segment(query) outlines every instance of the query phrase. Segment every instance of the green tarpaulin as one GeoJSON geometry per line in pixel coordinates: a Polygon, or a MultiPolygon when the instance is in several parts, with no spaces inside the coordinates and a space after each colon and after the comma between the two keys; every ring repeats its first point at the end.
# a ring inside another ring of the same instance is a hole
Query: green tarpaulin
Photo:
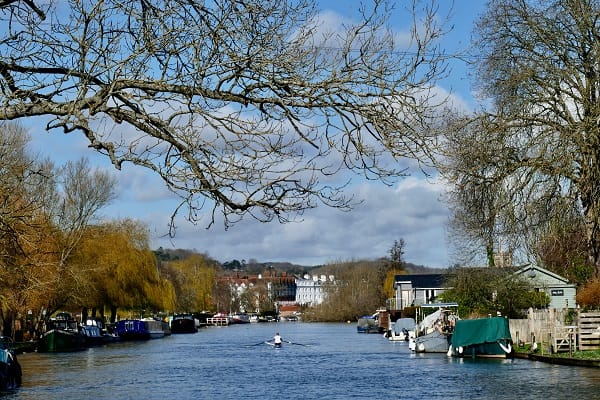
{"type": "Polygon", "coordinates": [[[471,346],[472,345],[487,343],[495,343],[501,339],[507,339],[512,342],[509,327],[509,322],[507,318],[499,317],[486,318],[469,320],[457,320],[451,343],[454,348],[471,346]]]}

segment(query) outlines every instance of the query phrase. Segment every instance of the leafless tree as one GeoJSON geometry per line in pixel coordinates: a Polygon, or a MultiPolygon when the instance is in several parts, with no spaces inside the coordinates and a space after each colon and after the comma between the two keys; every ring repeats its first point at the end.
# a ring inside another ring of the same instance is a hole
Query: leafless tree
{"type": "Polygon", "coordinates": [[[595,266],[596,276],[600,276],[600,109],[599,105],[600,87],[600,26],[598,22],[600,7],[599,1],[577,0],[556,0],[545,2],[525,0],[494,0],[489,3],[488,10],[479,23],[477,49],[481,52],[473,58],[478,67],[482,94],[490,96],[492,107],[478,115],[482,138],[474,148],[480,157],[478,170],[464,171],[493,188],[501,188],[507,196],[505,202],[514,226],[524,230],[545,224],[564,212],[566,203],[571,210],[578,208],[584,217],[590,262],[595,266]]]}
{"type": "Polygon", "coordinates": [[[451,117],[446,127],[442,161],[440,167],[441,174],[450,185],[445,197],[451,211],[451,218],[448,223],[449,241],[456,250],[454,257],[457,263],[464,265],[478,265],[484,248],[486,266],[494,267],[494,255],[499,251],[503,242],[507,248],[510,236],[509,231],[514,233],[515,227],[510,223],[512,212],[510,198],[505,194],[506,186],[505,182],[495,180],[493,174],[495,169],[487,164],[498,165],[502,156],[502,142],[494,142],[494,136],[490,134],[483,119],[472,120],[464,117],[451,117]]]}
{"type": "Polygon", "coordinates": [[[401,36],[388,29],[387,19],[394,1],[373,0],[371,6],[362,8],[361,20],[332,28],[319,15],[314,0],[227,0],[212,2],[193,0],[150,1],[146,0],[68,1],[0,0],[0,121],[44,115],[47,130],[61,129],[66,133],[81,132],[88,138],[90,147],[109,157],[116,169],[129,162],[155,171],[182,200],[172,216],[185,206],[190,221],[198,221],[200,208],[212,208],[211,226],[220,212],[227,226],[248,213],[260,221],[290,221],[320,203],[347,210],[355,201],[344,193],[350,176],[343,173],[350,170],[388,183],[408,172],[397,163],[404,158],[427,162],[429,137],[425,128],[432,108],[432,87],[447,68],[435,41],[442,33],[431,4],[407,4],[406,13],[414,16],[409,43],[398,43],[401,36]]]}

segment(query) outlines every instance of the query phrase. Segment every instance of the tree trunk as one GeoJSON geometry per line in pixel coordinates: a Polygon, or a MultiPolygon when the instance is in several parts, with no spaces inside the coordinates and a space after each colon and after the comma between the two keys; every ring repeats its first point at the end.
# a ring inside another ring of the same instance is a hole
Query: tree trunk
{"type": "Polygon", "coordinates": [[[110,316],[110,320],[111,324],[114,324],[116,321],[117,311],[117,307],[115,306],[111,306],[110,309],[111,314],[110,316]]]}

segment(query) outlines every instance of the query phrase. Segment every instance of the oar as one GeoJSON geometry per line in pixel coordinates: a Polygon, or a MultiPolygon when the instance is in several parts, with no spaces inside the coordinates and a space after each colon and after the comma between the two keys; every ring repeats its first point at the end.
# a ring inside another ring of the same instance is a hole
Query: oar
{"type": "Polygon", "coordinates": [[[248,345],[245,347],[252,347],[261,345],[265,344],[269,344],[271,343],[264,341],[260,341],[262,342],[259,342],[255,344],[248,345]]]}
{"type": "Polygon", "coordinates": [[[299,343],[297,343],[289,341],[285,341],[285,342],[293,345],[297,345],[307,347],[308,347],[310,346],[305,344],[299,343]]]}

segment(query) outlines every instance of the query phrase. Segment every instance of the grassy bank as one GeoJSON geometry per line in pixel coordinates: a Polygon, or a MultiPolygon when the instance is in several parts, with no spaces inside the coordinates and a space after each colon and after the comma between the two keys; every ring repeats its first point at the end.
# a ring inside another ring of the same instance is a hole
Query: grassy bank
{"type": "Polygon", "coordinates": [[[531,345],[528,345],[515,347],[515,352],[519,354],[524,355],[532,354],[541,355],[549,357],[562,358],[568,358],[586,360],[600,360],[600,350],[575,351],[571,354],[568,352],[564,352],[549,354],[547,345],[541,344],[536,352],[532,352],[531,345]]]}

